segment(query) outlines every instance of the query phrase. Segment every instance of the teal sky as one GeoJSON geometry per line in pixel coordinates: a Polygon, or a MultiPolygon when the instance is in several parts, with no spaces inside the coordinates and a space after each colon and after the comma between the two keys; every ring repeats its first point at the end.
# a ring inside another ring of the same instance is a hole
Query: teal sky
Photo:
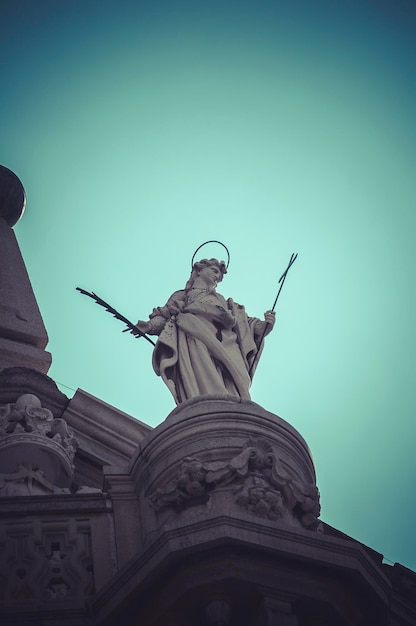
{"type": "MultiPolygon", "coordinates": [[[[78,387],[155,427],[175,407],[170,394],[152,370],[150,345],[121,332],[124,326],[75,290],[77,286],[96,292],[136,322],[187,282],[193,251],[207,239],[223,240],[231,252],[230,268],[218,291],[245,305],[251,315],[260,315],[273,304],[278,279],[293,252],[300,254],[288,277],[277,309],[278,323],[267,344],[252,387],[252,399],[291,423],[307,440],[315,459],[323,520],[405,566],[416,569],[415,512],[415,303],[415,112],[415,19],[413,3],[402,1],[269,1],[153,2],[94,0],[2,1],[0,11],[1,92],[0,160],[20,177],[27,193],[27,211],[15,229],[49,335],[53,364],[49,374],[69,397],[78,387]]],[[[209,256],[221,255],[221,249],[208,249],[209,256]]]]}

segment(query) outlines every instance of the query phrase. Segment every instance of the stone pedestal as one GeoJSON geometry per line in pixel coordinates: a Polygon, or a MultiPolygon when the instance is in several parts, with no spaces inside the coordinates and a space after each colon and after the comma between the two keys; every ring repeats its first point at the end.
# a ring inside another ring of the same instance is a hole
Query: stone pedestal
{"type": "Polygon", "coordinates": [[[146,624],[150,626],[207,626],[211,624],[234,626],[311,626],[318,623],[324,626],[346,626],[373,621],[380,626],[388,625],[388,586],[378,567],[358,544],[326,536],[319,518],[319,497],[311,454],[302,436],[285,421],[252,402],[226,396],[209,396],[186,402],[174,410],[161,425],[145,436],[131,462],[129,474],[138,501],[137,554],[126,562],[113,582],[98,594],[91,608],[99,626],[146,624]]]}
{"type": "Polygon", "coordinates": [[[271,626],[281,621],[289,626],[297,626],[296,616],[291,612],[292,602],[300,595],[292,593],[298,582],[286,564],[288,544],[295,535],[302,543],[321,534],[319,498],[313,462],[307,444],[297,431],[285,421],[252,402],[226,396],[209,396],[186,402],[174,410],[162,424],[144,438],[131,465],[130,475],[135,485],[139,507],[141,570],[144,585],[150,585],[149,592],[141,592],[147,599],[138,611],[144,624],[164,625],[168,615],[178,626],[211,623],[271,626]],[[153,589],[149,579],[161,569],[164,573],[164,589],[153,589]],[[273,567],[273,557],[280,552],[282,556],[279,570],[273,567]],[[276,586],[283,589],[284,601],[276,600],[276,586]]]}
{"type": "Polygon", "coordinates": [[[293,529],[305,529],[315,532],[319,527],[319,494],[317,489],[313,462],[307,444],[297,431],[281,418],[266,411],[252,402],[223,396],[216,397],[210,396],[185,403],[173,411],[161,426],[145,438],[138,454],[132,465],[132,477],[135,481],[141,514],[141,528],[143,544],[148,544],[150,537],[162,528],[178,529],[202,520],[228,517],[237,520],[243,519],[255,523],[264,523],[269,527],[287,527],[293,529]]]}

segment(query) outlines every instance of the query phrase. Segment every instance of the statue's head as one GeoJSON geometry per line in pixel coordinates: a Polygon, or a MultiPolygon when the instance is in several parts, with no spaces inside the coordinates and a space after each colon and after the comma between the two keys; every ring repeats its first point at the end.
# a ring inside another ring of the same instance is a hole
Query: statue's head
{"type": "Polygon", "coordinates": [[[215,266],[219,269],[220,273],[220,277],[218,282],[222,281],[223,277],[227,272],[226,265],[224,261],[219,261],[214,258],[209,259],[203,259],[194,263],[192,273],[196,273],[198,275],[204,267],[215,266]]]}
{"type": "Polygon", "coordinates": [[[227,272],[226,265],[224,261],[220,261],[214,258],[209,259],[203,259],[194,263],[192,269],[191,275],[187,283],[185,288],[187,289],[192,286],[194,281],[201,273],[205,268],[214,267],[218,268],[218,278],[217,282],[221,282],[224,276],[227,272]]]}

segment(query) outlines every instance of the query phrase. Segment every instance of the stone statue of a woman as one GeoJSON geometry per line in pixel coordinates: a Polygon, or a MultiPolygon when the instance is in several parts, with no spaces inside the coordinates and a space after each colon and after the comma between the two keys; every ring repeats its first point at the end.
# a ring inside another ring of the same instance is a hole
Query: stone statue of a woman
{"type": "Polygon", "coordinates": [[[234,302],[231,298],[227,300],[216,291],[217,283],[221,281],[226,271],[225,263],[216,259],[204,259],[193,264],[191,275],[184,289],[172,294],[165,306],[155,308],[149,317],[149,321],[138,321],[136,326],[141,332],[159,336],[153,354],[153,368],[162,377],[178,404],[188,399],[204,395],[223,394],[250,399],[249,390],[255,367],[250,371],[253,362],[257,363],[263,346],[262,337],[272,330],[275,322],[275,312],[269,311],[265,312],[264,320],[247,316],[244,307],[234,302]]]}

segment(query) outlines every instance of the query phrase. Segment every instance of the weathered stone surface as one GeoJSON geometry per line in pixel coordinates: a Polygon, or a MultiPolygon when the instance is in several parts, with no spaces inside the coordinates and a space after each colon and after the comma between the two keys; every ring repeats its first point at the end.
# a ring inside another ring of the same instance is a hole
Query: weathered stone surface
{"type": "Polygon", "coordinates": [[[0,371],[5,368],[20,366],[33,368],[43,373],[47,372],[51,363],[51,355],[44,350],[48,342],[48,338],[24,262],[12,227],[20,218],[24,211],[25,205],[25,194],[22,184],[16,175],[5,167],[0,166],[0,371]]]}
{"type": "MultiPolygon", "coordinates": [[[[0,217],[0,338],[6,339],[13,342],[18,346],[24,345],[33,346],[41,350],[47,346],[48,338],[18,244],[13,231],[4,219],[0,217]]],[[[10,365],[10,358],[8,354],[4,360],[0,351],[0,369],[10,365]]],[[[46,364],[50,362],[50,356],[46,353],[40,370],[45,371],[46,364]]],[[[27,360],[15,365],[27,364],[27,360]]],[[[26,360],[31,355],[26,354],[26,360]]]]}
{"type": "Polygon", "coordinates": [[[23,367],[35,370],[41,373],[46,374],[49,370],[52,361],[52,357],[50,353],[38,347],[25,343],[18,343],[13,340],[0,337],[0,373],[5,369],[16,367],[23,367]]]}

